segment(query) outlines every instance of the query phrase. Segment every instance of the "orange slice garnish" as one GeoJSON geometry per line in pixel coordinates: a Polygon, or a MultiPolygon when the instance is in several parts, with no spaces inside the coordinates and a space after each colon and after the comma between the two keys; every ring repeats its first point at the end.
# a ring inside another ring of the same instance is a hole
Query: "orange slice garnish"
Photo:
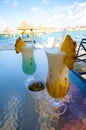
{"type": "Polygon", "coordinates": [[[77,47],[76,41],[73,40],[70,35],[66,35],[66,36],[63,42],[62,41],[61,51],[66,53],[64,61],[65,65],[70,69],[73,69],[74,63],[76,59],[76,45],[77,47]]]}
{"type": "Polygon", "coordinates": [[[20,37],[16,40],[15,47],[16,53],[17,53],[21,52],[22,48],[20,48],[26,45],[20,37]]]}

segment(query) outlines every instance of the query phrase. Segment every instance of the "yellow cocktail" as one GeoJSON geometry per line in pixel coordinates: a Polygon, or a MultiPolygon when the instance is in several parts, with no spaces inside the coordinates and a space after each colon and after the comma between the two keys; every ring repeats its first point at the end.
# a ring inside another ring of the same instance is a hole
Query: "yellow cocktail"
{"type": "Polygon", "coordinates": [[[52,97],[50,101],[51,107],[49,107],[50,112],[56,115],[57,114],[61,115],[62,114],[64,113],[67,107],[65,106],[67,105],[62,102],[62,98],[63,98],[67,95],[69,88],[69,75],[68,71],[69,73],[68,69],[69,70],[67,66],[64,64],[64,60],[66,53],[59,51],[58,52],[53,49],[50,50],[50,49],[46,51],[46,53],[48,61],[48,75],[46,81],[46,87],[48,92],[51,97],[52,97]],[[54,99],[56,100],[53,100],[54,99]]]}
{"type": "Polygon", "coordinates": [[[59,75],[62,75],[60,74],[63,73],[62,71],[65,71],[64,74],[65,72],[65,74],[64,78],[60,78],[62,77],[60,76],[57,76],[53,82],[51,82],[52,75],[51,77],[50,75],[48,80],[47,78],[46,85],[48,92],[50,95],[51,96],[54,98],[64,98],[62,97],[66,96],[67,92],[68,94],[69,86],[69,82],[67,74],[68,69],[65,67],[63,67],[65,68],[61,71],[60,69],[59,71],[59,75]]]}
{"type": "Polygon", "coordinates": [[[64,61],[65,53],[60,52],[56,53],[53,53],[47,52],[48,61],[49,67],[49,71],[47,72],[49,72],[47,77],[46,84],[46,85],[48,92],[50,95],[51,96],[54,98],[63,98],[68,93],[69,87],[69,81],[68,72],[68,68],[65,66],[64,61]]]}

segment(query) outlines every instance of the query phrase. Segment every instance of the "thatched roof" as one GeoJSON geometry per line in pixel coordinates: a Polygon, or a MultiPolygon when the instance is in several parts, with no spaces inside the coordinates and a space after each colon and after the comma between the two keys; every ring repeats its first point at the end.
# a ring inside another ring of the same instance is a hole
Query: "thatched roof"
{"type": "Polygon", "coordinates": [[[2,34],[13,34],[13,30],[8,27],[7,27],[3,30],[2,34]]]}
{"type": "Polygon", "coordinates": [[[33,24],[31,24],[33,23],[29,24],[25,21],[23,21],[19,26],[17,29],[18,30],[33,30],[34,28],[33,24]]]}

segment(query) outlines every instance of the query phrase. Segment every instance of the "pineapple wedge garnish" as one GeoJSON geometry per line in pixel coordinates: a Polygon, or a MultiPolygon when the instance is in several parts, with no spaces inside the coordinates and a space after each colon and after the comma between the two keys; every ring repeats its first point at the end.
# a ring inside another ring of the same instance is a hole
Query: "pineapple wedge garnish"
{"type": "Polygon", "coordinates": [[[16,53],[17,53],[21,52],[22,48],[20,48],[26,45],[20,37],[16,40],[15,47],[16,53]]]}
{"type": "Polygon", "coordinates": [[[64,61],[65,65],[70,69],[73,69],[74,63],[76,59],[76,45],[77,47],[76,41],[73,40],[70,35],[66,35],[66,36],[63,42],[62,41],[61,51],[66,53],[64,61]]]}

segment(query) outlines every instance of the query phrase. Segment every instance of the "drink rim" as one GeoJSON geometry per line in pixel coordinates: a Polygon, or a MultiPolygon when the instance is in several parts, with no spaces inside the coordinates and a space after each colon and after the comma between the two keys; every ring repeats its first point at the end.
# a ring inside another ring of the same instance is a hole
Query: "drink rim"
{"type": "Polygon", "coordinates": [[[29,44],[24,46],[20,47],[23,49],[33,48],[34,47],[33,44],[29,44]]]}
{"type": "Polygon", "coordinates": [[[46,51],[45,52],[49,54],[66,54],[66,52],[63,52],[61,51],[57,48],[48,48],[44,50],[46,51]]]}

